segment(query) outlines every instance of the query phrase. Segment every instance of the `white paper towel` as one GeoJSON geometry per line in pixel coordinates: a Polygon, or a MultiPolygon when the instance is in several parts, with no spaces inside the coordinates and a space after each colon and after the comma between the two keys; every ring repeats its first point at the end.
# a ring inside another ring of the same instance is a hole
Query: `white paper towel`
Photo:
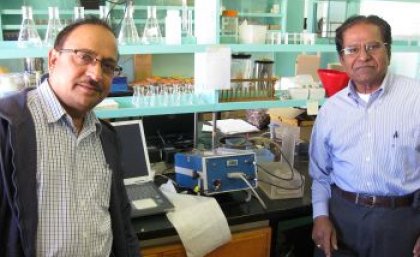
{"type": "Polygon", "coordinates": [[[218,247],[230,241],[231,239],[231,233],[225,216],[214,198],[170,193],[164,192],[175,206],[175,211],[166,213],[168,218],[178,232],[185,249],[188,257],[201,257],[212,251],[218,247]]]}

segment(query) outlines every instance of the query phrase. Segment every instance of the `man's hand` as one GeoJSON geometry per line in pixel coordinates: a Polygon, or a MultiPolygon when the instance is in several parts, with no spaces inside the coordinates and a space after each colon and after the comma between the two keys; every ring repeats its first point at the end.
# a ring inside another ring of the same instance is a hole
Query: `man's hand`
{"type": "Polygon", "coordinates": [[[420,236],[418,236],[416,243],[413,250],[413,257],[420,257],[420,236]]]}
{"type": "MultiPolygon", "coordinates": [[[[330,257],[333,249],[336,250],[338,249],[337,242],[336,231],[333,225],[327,216],[319,216],[314,219],[314,222],[312,234],[312,238],[317,247],[323,250],[326,256],[330,257]]],[[[420,254],[420,245],[415,244],[418,246],[418,254],[420,254]]],[[[414,257],[420,257],[420,255],[414,255],[414,257]]],[[[420,244],[420,242],[418,239],[417,243],[420,244]]]]}

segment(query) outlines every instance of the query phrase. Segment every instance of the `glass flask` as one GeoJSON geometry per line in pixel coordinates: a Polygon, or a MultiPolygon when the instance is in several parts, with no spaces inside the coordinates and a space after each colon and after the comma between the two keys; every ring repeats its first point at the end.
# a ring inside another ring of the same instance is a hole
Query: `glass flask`
{"type": "Polygon", "coordinates": [[[188,10],[187,17],[187,29],[186,33],[182,33],[182,43],[187,44],[195,44],[196,42],[193,32],[193,14],[192,10],[188,10]]]}
{"type": "Polygon", "coordinates": [[[75,6],[74,8],[74,12],[73,19],[74,21],[81,20],[85,18],[84,11],[84,7],[80,6],[75,6]]]}
{"type": "Polygon", "coordinates": [[[188,26],[188,13],[187,0],[182,0],[181,17],[181,28],[183,33],[186,34],[187,34],[188,26]]]}
{"type": "Polygon", "coordinates": [[[106,6],[101,6],[103,5],[99,6],[99,18],[108,22],[109,22],[111,17],[110,16],[109,7],[105,5],[106,6]]]}
{"type": "Polygon", "coordinates": [[[58,7],[48,7],[49,17],[48,23],[47,30],[45,35],[44,44],[45,45],[50,47],[53,46],[55,39],[58,33],[61,31],[62,27],[59,17],[59,11],[58,7]]]}
{"type": "Polygon", "coordinates": [[[148,6],[148,12],[147,10],[148,15],[142,37],[142,43],[145,44],[158,44],[162,42],[162,37],[161,32],[156,15],[156,6],[148,6]]]}
{"type": "Polygon", "coordinates": [[[134,7],[131,1],[127,3],[124,19],[122,21],[120,31],[118,36],[118,40],[119,44],[123,45],[134,44],[138,43],[140,40],[136,26],[133,19],[134,7]]]}
{"type": "Polygon", "coordinates": [[[18,40],[18,47],[34,47],[34,46],[38,47],[42,45],[42,42],[40,37],[36,29],[35,24],[33,18],[32,7],[28,6],[22,6],[21,11],[22,9],[22,21],[19,33],[18,40]]]}

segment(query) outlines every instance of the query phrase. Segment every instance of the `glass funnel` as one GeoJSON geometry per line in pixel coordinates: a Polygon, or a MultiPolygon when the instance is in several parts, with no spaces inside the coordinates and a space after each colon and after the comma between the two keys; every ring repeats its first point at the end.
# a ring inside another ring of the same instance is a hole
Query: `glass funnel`
{"type": "Polygon", "coordinates": [[[127,3],[125,14],[121,24],[120,33],[119,31],[118,40],[119,44],[124,45],[131,44],[135,44],[139,42],[140,40],[137,29],[134,22],[133,16],[134,10],[134,6],[133,6],[131,1],[127,3]]]}
{"type": "Polygon", "coordinates": [[[59,16],[59,11],[58,7],[48,7],[49,17],[48,23],[47,30],[45,35],[44,44],[45,45],[50,47],[53,46],[55,39],[57,35],[61,30],[62,29],[62,25],[59,16]]]}
{"type": "Polygon", "coordinates": [[[148,13],[148,17],[143,31],[142,39],[142,43],[145,44],[158,44],[162,42],[162,36],[158,21],[156,17],[156,6],[148,6],[147,13],[148,13]]]}
{"type": "Polygon", "coordinates": [[[42,42],[40,37],[35,26],[34,19],[33,21],[32,7],[28,6],[22,6],[21,11],[22,9],[22,21],[19,33],[18,40],[18,47],[30,47],[37,46],[37,47],[42,45],[42,42]]]}

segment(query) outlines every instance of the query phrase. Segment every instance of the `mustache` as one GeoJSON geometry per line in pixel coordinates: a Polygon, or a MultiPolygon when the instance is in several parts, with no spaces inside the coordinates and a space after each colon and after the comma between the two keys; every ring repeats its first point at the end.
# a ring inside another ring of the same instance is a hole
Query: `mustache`
{"type": "Polygon", "coordinates": [[[103,91],[103,87],[102,83],[99,82],[92,79],[86,79],[78,81],[78,83],[83,84],[87,84],[93,88],[95,88],[93,89],[99,93],[102,93],[103,91]]]}

